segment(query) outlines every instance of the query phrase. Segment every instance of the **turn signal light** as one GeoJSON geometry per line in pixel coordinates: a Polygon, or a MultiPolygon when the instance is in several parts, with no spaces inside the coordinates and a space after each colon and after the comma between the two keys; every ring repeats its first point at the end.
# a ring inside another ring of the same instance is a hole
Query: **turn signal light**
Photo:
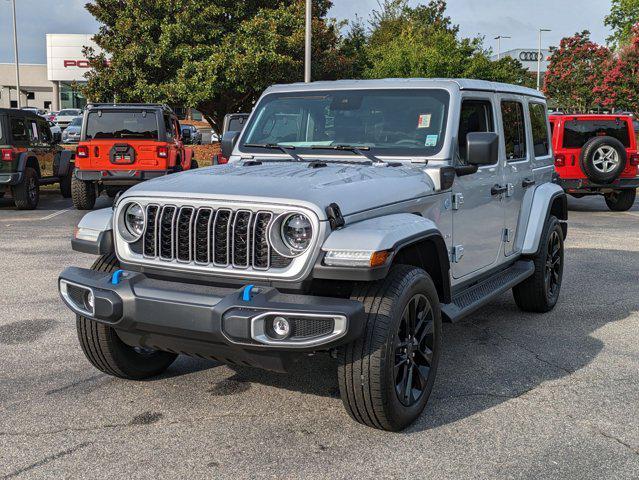
{"type": "Polygon", "coordinates": [[[639,166],[639,154],[631,154],[629,160],[629,164],[632,166],[639,166]]]}
{"type": "Polygon", "coordinates": [[[77,147],[76,152],[76,156],[79,158],[88,158],[89,156],[89,148],[85,145],[81,145],[77,147]]]}
{"type": "Polygon", "coordinates": [[[565,155],[561,154],[556,154],[555,157],[555,166],[560,167],[561,167],[565,166],[566,160],[566,159],[565,155]]]}
{"type": "Polygon", "coordinates": [[[1,151],[1,155],[2,161],[13,161],[15,152],[12,148],[8,148],[10,149],[2,149],[1,151]]]}
{"type": "Polygon", "coordinates": [[[168,158],[168,147],[166,146],[158,146],[157,149],[157,156],[160,158],[168,158]]]}

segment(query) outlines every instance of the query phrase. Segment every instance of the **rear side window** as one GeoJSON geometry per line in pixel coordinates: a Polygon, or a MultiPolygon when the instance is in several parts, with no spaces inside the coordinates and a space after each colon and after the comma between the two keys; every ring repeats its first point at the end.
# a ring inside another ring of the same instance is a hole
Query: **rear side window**
{"type": "Polygon", "coordinates": [[[626,147],[630,146],[629,128],[627,122],[622,120],[573,120],[564,122],[564,127],[563,148],[581,148],[592,138],[600,136],[609,136],[617,139],[626,147]]]}
{"type": "Polygon", "coordinates": [[[15,117],[10,119],[10,125],[12,136],[14,142],[29,142],[29,135],[27,131],[24,119],[15,117]]]}
{"type": "Polygon", "coordinates": [[[533,143],[534,147],[534,153],[535,157],[542,157],[549,154],[549,144],[548,131],[546,117],[546,108],[543,104],[535,103],[531,103],[529,106],[529,110],[531,122],[533,143]]]}
{"type": "Polygon", "coordinates": [[[103,110],[101,111],[91,111],[88,115],[85,136],[87,140],[94,139],[147,139],[158,140],[158,124],[155,112],[143,111],[113,111],[103,110]]]}
{"type": "Polygon", "coordinates": [[[245,117],[232,117],[229,122],[228,127],[228,131],[241,131],[243,128],[245,120],[245,117]]]}
{"type": "Polygon", "coordinates": [[[467,134],[475,132],[494,132],[494,126],[492,105],[489,101],[479,100],[464,100],[461,109],[459,130],[458,137],[460,159],[463,164],[467,164],[467,134]]]}
{"type": "Polygon", "coordinates": [[[523,105],[519,102],[513,101],[503,101],[501,105],[502,120],[503,124],[506,157],[508,161],[519,160],[526,158],[526,137],[523,105]]]}

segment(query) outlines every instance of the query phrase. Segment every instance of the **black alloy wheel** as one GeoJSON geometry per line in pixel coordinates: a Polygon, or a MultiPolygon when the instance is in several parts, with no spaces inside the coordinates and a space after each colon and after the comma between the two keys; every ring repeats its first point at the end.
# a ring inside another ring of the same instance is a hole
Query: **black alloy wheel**
{"type": "Polygon", "coordinates": [[[434,351],[434,320],[433,311],[429,301],[423,294],[416,294],[410,299],[403,312],[395,340],[395,390],[399,400],[404,406],[411,406],[418,402],[426,390],[433,360],[434,351]]]}

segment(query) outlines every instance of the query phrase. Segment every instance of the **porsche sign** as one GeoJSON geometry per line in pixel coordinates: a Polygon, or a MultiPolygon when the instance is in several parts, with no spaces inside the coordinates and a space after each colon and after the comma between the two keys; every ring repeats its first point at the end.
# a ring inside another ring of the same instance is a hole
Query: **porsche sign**
{"type": "Polygon", "coordinates": [[[92,35],[78,34],[47,34],[46,38],[47,50],[47,76],[49,81],[85,81],[84,75],[90,67],[88,60],[84,57],[83,52],[84,47],[91,47],[98,51],[100,50],[95,43],[91,40],[92,35]]]}

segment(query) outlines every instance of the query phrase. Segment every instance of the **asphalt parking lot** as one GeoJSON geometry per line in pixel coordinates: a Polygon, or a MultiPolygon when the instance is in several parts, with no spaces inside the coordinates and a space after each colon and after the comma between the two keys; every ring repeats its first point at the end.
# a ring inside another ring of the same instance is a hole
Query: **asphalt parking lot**
{"type": "Polygon", "coordinates": [[[71,251],[69,239],[81,214],[54,192],[44,192],[38,211],[17,212],[7,200],[0,200],[0,270],[2,277],[0,319],[0,478],[410,478],[639,478],[639,202],[630,213],[610,213],[601,198],[570,200],[570,225],[562,296],[556,309],[546,316],[520,313],[507,293],[464,322],[444,325],[444,353],[433,396],[421,419],[405,433],[385,433],[354,424],[346,414],[338,395],[335,366],[332,360],[318,355],[299,364],[290,376],[229,367],[197,359],[181,358],[160,378],[138,383],[115,379],[97,372],[85,359],[77,343],[74,318],[57,297],[57,273],[68,265],[90,266],[94,257],[71,251]]]}

